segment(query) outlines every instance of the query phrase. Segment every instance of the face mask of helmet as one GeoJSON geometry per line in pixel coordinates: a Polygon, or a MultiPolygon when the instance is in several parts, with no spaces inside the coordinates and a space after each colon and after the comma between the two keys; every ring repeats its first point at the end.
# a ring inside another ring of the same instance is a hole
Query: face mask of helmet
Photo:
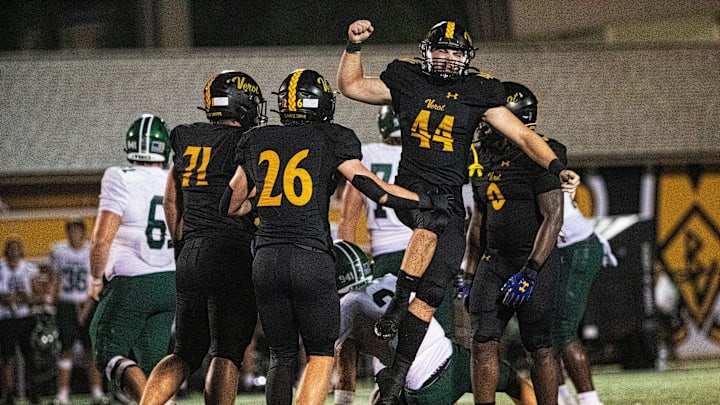
{"type": "Polygon", "coordinates": [[[473,47],[471,38],[468,32],[463,28],[453,22],[442,22],[432,27],[426,36],[420,43],[421,60],[423,61],[423,70],[427,73],[445,79],[456,78],[466,74],[468,68],[471,61],[474,57],[476,48],[473,47]]]}
{"type": "Polygon", "coordinates": [[[383,105],[378,112],[378,126],[383,140],[387,140],[389,138],[401,138],[401,133],[399,120],[395,114],[392,106],[388,105],[383,105]]]}
{"type": "Polygon", "coordinates": [[[481,153],[486,153],[494,155],[503,155],[513,143],[509,141],[506,137],[496,132],[490,125],[483,121],[482,121],[475,133],[474,141],[473,142],[481,153]]]}
{"type": "Polygon", "coordinates": [[[505,106],[528,127],[535,129],[536,125],[538,105],[537,99],[531,91],[526,87],[518,83],[506,81],[502,83],[506,94],[506,102],[505,106]]]}

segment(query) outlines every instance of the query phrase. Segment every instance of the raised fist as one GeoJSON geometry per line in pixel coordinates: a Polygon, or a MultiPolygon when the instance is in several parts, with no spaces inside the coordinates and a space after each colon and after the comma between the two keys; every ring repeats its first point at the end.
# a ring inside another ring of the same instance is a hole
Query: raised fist
{"type": "Polygon", "coordinates": [[[348,29],[348,38],[349,42],[356,43],[362,43],[371,35],[374,30],[372,23],[368,20],[357,20],[350,25],[348,29]]]}

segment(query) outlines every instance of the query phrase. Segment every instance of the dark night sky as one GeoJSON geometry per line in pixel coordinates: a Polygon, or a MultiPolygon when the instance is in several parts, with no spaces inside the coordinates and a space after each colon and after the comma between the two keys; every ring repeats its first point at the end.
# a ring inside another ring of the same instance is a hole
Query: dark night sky
{"type": "MultiPolygon", "coordinates": [[[[286,1],[232,0],[195,1],[190,1],[191,26],[193,46],[301,45],[312,44],[338,44],[345,41],[347,25],[356,19],[365,18],[384,28],[372,39],[377,43],[404,43],[418,41],[431,26],[442,20],[451,19],[467,27],[468,13],[465,0],[438,1],[420,0],[383,1],[379,0],[355,1],[320,0],[309,2],[286,1]]],[[[94,0],[4,0],[3,5],[4,11],[0,17],[0,50],[24,49],[29,41],[21,38],[34,37],[34,49],[61,49],[58,37],[64,27],[94,23],[101,27],[100,47],[109,48],[140,47],[141,42],[143,6],[155,7],[153,1],[106,0],[101,2],[94,0]]],[[[506,7],[505,1],[491,0],[491,7],[506,7]]]]}

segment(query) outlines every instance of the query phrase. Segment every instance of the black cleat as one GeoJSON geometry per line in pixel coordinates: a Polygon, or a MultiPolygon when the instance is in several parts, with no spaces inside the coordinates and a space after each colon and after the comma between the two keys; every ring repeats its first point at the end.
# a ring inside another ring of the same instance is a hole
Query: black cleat
{"type": "Polygon", "coordinates": [[[377,403],[380,405],[402,405],[406,403],[402,395],[404,385],[405,376],[395,375],[393,371],[389,366],[377,373],[375,380],[378,385],[380,392],[380,399],[377,403]]]}
{"type": "Polygon", "coordinates": [[[383,398],[377,403],[380,405],[400,405],[400,399],[395,396],[391,396],[387,398],[383,398]]]}

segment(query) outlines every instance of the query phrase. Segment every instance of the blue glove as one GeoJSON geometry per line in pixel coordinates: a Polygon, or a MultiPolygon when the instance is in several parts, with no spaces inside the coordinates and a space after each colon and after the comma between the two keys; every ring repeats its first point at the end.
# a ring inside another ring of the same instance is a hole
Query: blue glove
{"type": "Polygon", "coordinates": [[[463,305],[466,311],[469,312],[469,296],[471,285],[472,284],[464,284],[460,289],[459,293],[462,297],[463,303],[463,305]]]}
{"type": "Polygon", "coordinates": [[[537,271],[533,270],[527,266],[523,266],[519,271],[509,278],[501,288],[501,292],[505,293],[502,303],[507,306],[515,308],[522,304],[530,299],[534,290],[534,286],[537,275],[537,271]]]}
{"type": "Polygon", "coordinates": [[[469,312],[469,295],[475,274],[471,273],[464,273],[460,281],[460,284],[457,291],[457,295],[456,295],[458,299],[462,299],[463,305],[467,312],[469,312]]]}

